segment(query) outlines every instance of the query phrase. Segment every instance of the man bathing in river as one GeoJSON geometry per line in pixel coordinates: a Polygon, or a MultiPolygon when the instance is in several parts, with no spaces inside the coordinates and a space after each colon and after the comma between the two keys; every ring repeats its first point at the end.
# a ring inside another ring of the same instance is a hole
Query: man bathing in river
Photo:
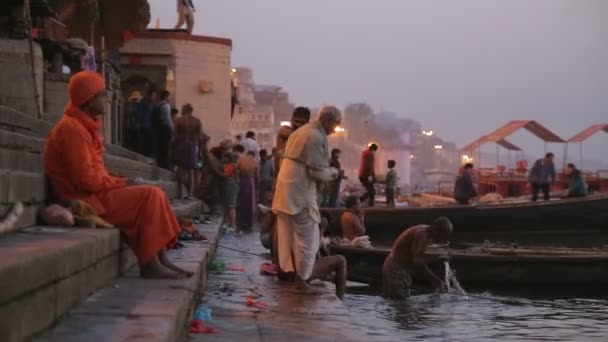
{"type": "Polygon", "coordinates": [[[434,221],[429,225],[419,225],[408,228],[396,240],[389,255],[386,259],[383,266],[383,297],[387,298],[400,300],[409,297],[412,282],[411,273],[419,271],[429,279],[435,289],[440,289],[444,287],[443,281],[431,272],[427,265],[428,260],[425,256],[425,252],[428,245],[432,242],[443,244],[448,242],[453,229],[450,220],[444,217],[440,217],[434,221]]]}

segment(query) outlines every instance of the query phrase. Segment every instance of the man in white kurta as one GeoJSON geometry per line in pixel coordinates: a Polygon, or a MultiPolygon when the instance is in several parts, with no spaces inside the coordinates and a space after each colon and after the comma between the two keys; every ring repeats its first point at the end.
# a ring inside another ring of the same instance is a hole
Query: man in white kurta
{"type": "Polygon", "coordinates": [[[341,115],[338,109],[334,107],[323,107],[320,112],[317,120],[302,127],[290,135],[286,146],[276,184],[272,207],[277,216],[278,242],[278,254],[280,267],[283,272],[296,272],[296,286],[307,287],[306,281],[311,277],[320,240],[318,226],[321,221],[318,200],[318,194],[322,183],[334,180],[338,174],[337,170],[329,166],[330,158],[327,135],[332,133],[341,121],[341,115]]]}

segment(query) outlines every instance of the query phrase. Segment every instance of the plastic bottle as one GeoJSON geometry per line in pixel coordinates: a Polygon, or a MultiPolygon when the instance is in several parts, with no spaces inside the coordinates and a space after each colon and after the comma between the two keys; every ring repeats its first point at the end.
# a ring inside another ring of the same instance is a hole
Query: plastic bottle
{"type": "Polygon", "coordinates": [[[208,322],[212,320],[212,313],[211,309],[207,306],[206,305],[202,305],[196,308],[194,315],[194,319],[197,319],[206,322],[208,322]]]}
{"type": "Polygon", "coordinates": [[[225,271],[225,269],[226,267],[224,262],[222,261],[215,261],[210,264],[209,269],[212,271],[225,271]]]}

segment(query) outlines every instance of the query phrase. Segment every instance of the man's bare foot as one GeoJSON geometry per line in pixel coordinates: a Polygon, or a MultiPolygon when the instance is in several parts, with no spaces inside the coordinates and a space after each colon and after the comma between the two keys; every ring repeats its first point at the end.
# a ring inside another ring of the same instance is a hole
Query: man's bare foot
{"type": "Polygon", "coordinates": [[[300,294],[311,295],[320,295],[324,293],[323,291],[312,286],[305,282],[297,281],[296,281],[290,291],[294,293],[300,294]]]}
{"type": "Polygon", "coordinates": [[[155,260],[142,267],[141,266],[140,275],[142,278],[153,279],[182,279],[186,277],[186,275],[182,273],[171,270],[164,266],[156,259],[155,260]]]}
{"type": "Polygon", "coordinates": [[[186,276],[188,278],[192,276],[193,276],[194,272],[186,270],[185,270],[170,262],[166,263],[163,262],[162,265],[171,270],[182,274],[186,276]]]}
{"type": "Polygon", "coordinates": [[[158,253],[158,259],[161,265],[173,271],[184,274],[188,278],[192,276],[195,272],[188,271],[181,268],[169,261],[166,251],[163,251],[158,253]]]}

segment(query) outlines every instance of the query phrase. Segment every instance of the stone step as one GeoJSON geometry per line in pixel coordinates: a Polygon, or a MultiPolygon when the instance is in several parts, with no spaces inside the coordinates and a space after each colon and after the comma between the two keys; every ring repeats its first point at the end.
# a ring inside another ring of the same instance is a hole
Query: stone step
{"type": "Polygon", "coordinates": [[[135,270],[114,282],[115,286],[107,287],[90,297],[86,301],[69,312],[55,327],[38,337],[35,341],[60,341],[64,342],[79,341],[130,341],[134,340],[149,341],[179,341],[186,340],[188,333],[187,325],[194,305],[200,296],[202,288],[206,287],[207,277],[206,264],[213,259],[219,235],[219,218],[211,225],[197,225],[197,229],[203,233],[213,243],[199,242],[185,243],[186,247],[179,250],[170,252],[170,259],[179,266],[194,272],[193,278],[177,280],[148,280],[139,278],[135,270]]]}
{"type": "MultiPolygon", "coordinates": [[[[27,163],[32,164],[23,165],[27,162],[15,161],[12,157],[16,154],[25,153],[29,160],[34,160],[34,155],[37,154],[41,155],[44,149],[44,139],[37,136],[22,132],[11,131],[0,128],[0,151],[7,156],[2,156],[3,164],[2,168],[24,171],[32,171],[35,167],[39,167],[42,171],[42,157],[27,163]]],[[[104,160],[108,169],[113,172],[118,173],[130,178],[141,177],[145,179],[155,180],[159,179],[169,181],[173,180],[173,172],[158,167],[153,160],[124,149],[118,146],[108,148],[108,152],[104,156],[104,160]]]]}
{"type": "MultiPolygon", "coordinates": [[[[45,178],[41,173],[33,172],[11,171],[13,170],[0,169],[0,205],[5,205],[17,202],[21,202],[25,204],[37,204],[45,202],[46,198],[46,189],[45,178]]],[[[154,185],[162,188],[170,199],[174,199],[177,194],[177,186],[175,182],[167,181],[147,181],[146,184],[154,185]]]]}
{"type": "MultiPolygon", "coordinates": [[[[8,169],[0,168],[0,205],[20,201],[26,203],[40,203],[46,201],[46,180],[44,175],[40,172],[35,172],[17,171],[12,168],[8,169]]],[[[150,180],[150,178],[145,178],[146,173],[141,173],[131,172],[130,178],[142,177],[146,180],[146,184],[155,185],[161,187],[165,192],[170,200],[177,196],[177,187],[176,182],[169,180],[150,180]]],[[[120,168],[108,168],[111,172],[115,172],[127,176],[120,168]]]]}
{"type": "MultiPolygon", "coordinates": [[[[27,115],[7,106],[0,105],[0,147],[4,147],[35,152],[41,152],[43,149],[44,140],[54,125],[50,121],[43,120],[27,115]]],[[[123,158],[149,165],[154,165],[155,161],[152,159],[129,150],[117,145],[107,144],[106,149],[107,153],[114,156],[123,158]]],[[[162,179],[169,180],[172,176],[172,172],[168,170],[160,169],[148,172],[153,175],[159,175],[149,179],[162,179]]]]}
{"type": "Polygon", "coordinates": [[[106,152],[115,156],[121,157],[133,160],[142,162],[147,164],[151,164],[155,162],[154,159],[145,156],[132,151],[125,148],[121,146],[110,144],[105,144],[106,152]]]}
{"type": "Polygon", "coordinates": [[[36,224],[39,208],[43,206],[46,199],[46,186],[44,177],[41,173],[33,172],[11,171],[13,170],[0,169],[0,217],[4,217],[4,213],[8,212],[14,203],[21,202],[24,206],[24,212],[18,219],[15,225],[16,229],[28,227],[36,224]]]}
{"type": "MultiPolygon", "coordinates": [[[[30,338],[55,323],[61,316],[96,290],[113,283],[119,275],[124,274],[135,265],[135,258],[121,241],[119,230],[112,229],[57,228],[34,226],[15,233],[8,234],[0,238],[0,279],[5,280],[0,282],[0,341],[21,341],[30,338]]],[[[200,204],[195,201],[184,203],[180,202],[175,205],[176,212],[193,214],[200,204]]]]}
{"type": "MultiPolygon", "coordinates": [[[[45,205],[47,196],[45,176],[38,172],[28,172],[0,169],[0,217],[9,210],[13,203],[20,202],[24,203],[24,212],[16,223],[16,227],[23,228],[37,224],[37,216],[39,209],[45,205]]],[[[195,201],[177,201],[176,214],[191,217],[198,215],[202,209],[200,203],[195,201]]],[[[165,192],[170,200],[174,199],[177,195],[177,187],[175,182],[165,181],[150,181],[149,184],[155,185],[161,187],[165,192]]]]}
{"type": "Polygon", "coordinates": [[[42,173],[34,172],[12,171],[13,170],[0,169],[0,204],[7,204],[19,202],[34,204],[44,202],[46,198],[46,188],[45,179],[42,173]]]}
{"type": "MultiPolygon", "coordinates": [[[[15,229],[20,229],[30,227],[36,225],[38,222],[38,213],[43,204],[26,205],[26,204],[22,215],[18,219],[14,226],[15,229]]],[[[0,204],[0,217],[4,217],[7,212],[12,208],[13,204],[0,204]]]]}
{"type": "MultiPolygon", "coordinates": [[[[9,141],[13,139],[11,143],[5,143],[4,147],[0,147],[0,169],[30,172],[38,172],[43,169],[42,147],[36,144],[43,144],[40,139],[20,134],[11,133],[5,134],[0,129],[0,141],[3,136],[9,141]]],[[[150,180],[161,180],[165,182],[171,182],[173,179],[173,172],[159,168],[144,161],[129,159],[125,157],[108,154],[105,158],[109,170],[113,172],[130,174],[133,178],[140,177],[150,180]]]]}
{"type": "Polygon", "coordinates": [[[0,282],[0,341],[22,341],[50,326],[64,313],[95,290],[105,286],[119,275],[119,265],[125,265],[121,252],[120,234],[117,230],[87,229],[66,229],[42,227],[33,227],[27,230],[0,238],[0,279],[12,279],[0,282]]]}
{"type": "Polygon", "coordinates": [[[24,114],[14,109],[7,106],[0,105],[0,127],[3,129],[31,135],[35,135],[41,137],[45,137],[52,127],[52,123],[47,121],[38,119],[32,116],[24,114]]]}
{"type": "Polygon", "coordinates": [[[158,181],[150,181],[146,183],[148,184],[155,185],[161,187],[165,192],[167,196],[170,200],[172,200],[176,199],[177,193],[177,183],[172,181],[156,180],[158,181]]]}
{"type": "Polygon", "coordinates": [[[145,179],[156,180],[160,179],[161,180],[171,181],[173,177],[173,173],[167,170],[162,169],[157,166],[151,160],[149,163],[131,159],[106,153],[104,157],[104,161],[108,170],[119,173],[125,177],[132,178],[141,177],[145,179]]]}
{"type": "Polygon", "coordinates": [[[44,139],[39,137],[28,134],[27,133],[10,131],[4,129],[0,129],[0,148],[9,149],[26,152],[31,152],[40,154],[43,152],[44,144],[44,139]]]}
{"type": "Polygon", "coordinates": [[[0,148],[0,169],[30,172],[40,172],[43,168],[43,161],[42,154],[38,152],[30,152],[21,150],[5,148],[0,148]]]}
{"type": "Polygon", "coordinates": [[[201,201],[196,201],[179,199],[171,200],[171,204],[175,213],[178,218],[192,218],[200,216],[202,212],[202,205],[201,201]]]}

